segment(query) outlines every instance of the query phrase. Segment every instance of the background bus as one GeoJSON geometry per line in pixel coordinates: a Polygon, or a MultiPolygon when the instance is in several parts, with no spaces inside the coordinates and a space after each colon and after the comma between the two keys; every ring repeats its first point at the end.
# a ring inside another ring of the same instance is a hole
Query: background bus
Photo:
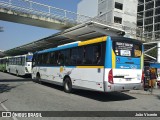
{"type": "Polygon", "coordinates": [[[8,64],[8,57],[3,57],[5,58],[0,58],[0,71],[6,72],[7,69],[6,68],[8,64]]]}
{"type": "Polygon", "coordinates": [[[143,46],[140,41],[122,37],[114,37],[102,37],[85,41],[61,46],[37,52],[33,55],[33,60],[32,79],[36,80],[37,82],[42,81],[56,84],[64,86],[65,92],[71,92],[72,88],[76,88],[93,90],[106,92],[117,91],[121,91],[135,89],[141,89],[143,80],[143,46]]]}
{"type": "Polygon", "coordinates": [[[21,75],[22,77],[22,75],[31,74],[32,64],[32,56],[34,55],[30,54],[26,54],[28,55],[23,55],[8,57],[8,61],[7,72],[14,74],[18,75],[17,76],[21,75]]]}

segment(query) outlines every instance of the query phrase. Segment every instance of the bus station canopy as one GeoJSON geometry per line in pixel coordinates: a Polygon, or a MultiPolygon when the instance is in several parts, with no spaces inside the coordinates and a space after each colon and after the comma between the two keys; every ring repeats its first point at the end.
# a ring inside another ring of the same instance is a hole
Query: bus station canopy
{"type": "Polygon", "coordinates": [[[52,35],[48,37],[41,39],[37,41],[34,41],[30,43],[24,45],[11,49],[7,50],[3,52],[5,56],[11,56],[27,54],[29,52],[33,52],[31,53],[38,51],[54,47],[72,42],[78,41],[82,41],[94,38],[99,37],[106,35],[113,36],[122,36],[126,33],[121,29],[119,29],[115,27],[111,27],[111,26],[96,22],[92,21],[91,21],[84,23],[65,30],[58,33],[52,35]]]}

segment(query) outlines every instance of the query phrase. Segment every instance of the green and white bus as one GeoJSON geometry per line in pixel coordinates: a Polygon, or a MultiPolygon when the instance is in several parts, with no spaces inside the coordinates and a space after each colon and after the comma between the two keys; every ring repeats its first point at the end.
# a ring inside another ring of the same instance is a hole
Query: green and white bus
{"type": "Polygon", "coordinates": [[[42,81],[60,85],[64,86],[64,92],[71,92],[72,88],[85,89],[104,92],[121,91],[135,89],[141,89],[143,84],[144,75],[143,74],[143,45],[140,41],[128,38],[120,37],[115,37],[105,36],[85,41],[79,42],[70,43],[65,45],[58,46],[58,47],[40,51],[36,52],[33,56],[32,67],[32,79],[38,82],[42,81]]]}
{"type": "Polygon", "coordinates": [[[5,58],[0,58],[0,71],[6,72],[7,71],[6,67],[8,66],[8,57],[3,57],[5,58]]]}

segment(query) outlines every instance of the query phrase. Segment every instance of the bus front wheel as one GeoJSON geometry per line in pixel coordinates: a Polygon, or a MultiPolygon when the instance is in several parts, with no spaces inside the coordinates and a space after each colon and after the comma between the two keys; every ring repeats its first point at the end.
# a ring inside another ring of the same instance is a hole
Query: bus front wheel
{"type": "Polygon", "coordinates": [[[67,93],[71,93],[72,89],[72,83],[69,77],[66,77],[64,80],[64,91],[67,93]]]}

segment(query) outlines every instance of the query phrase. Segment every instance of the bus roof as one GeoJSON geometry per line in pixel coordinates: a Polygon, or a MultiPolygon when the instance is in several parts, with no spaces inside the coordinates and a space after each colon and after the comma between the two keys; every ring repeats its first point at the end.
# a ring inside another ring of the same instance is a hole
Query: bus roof
{"type": "Polygon", "coordinates": [[[111,37],[112,39],[112,41],[121,41],[121,42],[123,41],[127,41],[131,42],[142,45],[143,43],[140,41],[135,39],[123,37],[116,37],[115,36],[111,37]]]}

